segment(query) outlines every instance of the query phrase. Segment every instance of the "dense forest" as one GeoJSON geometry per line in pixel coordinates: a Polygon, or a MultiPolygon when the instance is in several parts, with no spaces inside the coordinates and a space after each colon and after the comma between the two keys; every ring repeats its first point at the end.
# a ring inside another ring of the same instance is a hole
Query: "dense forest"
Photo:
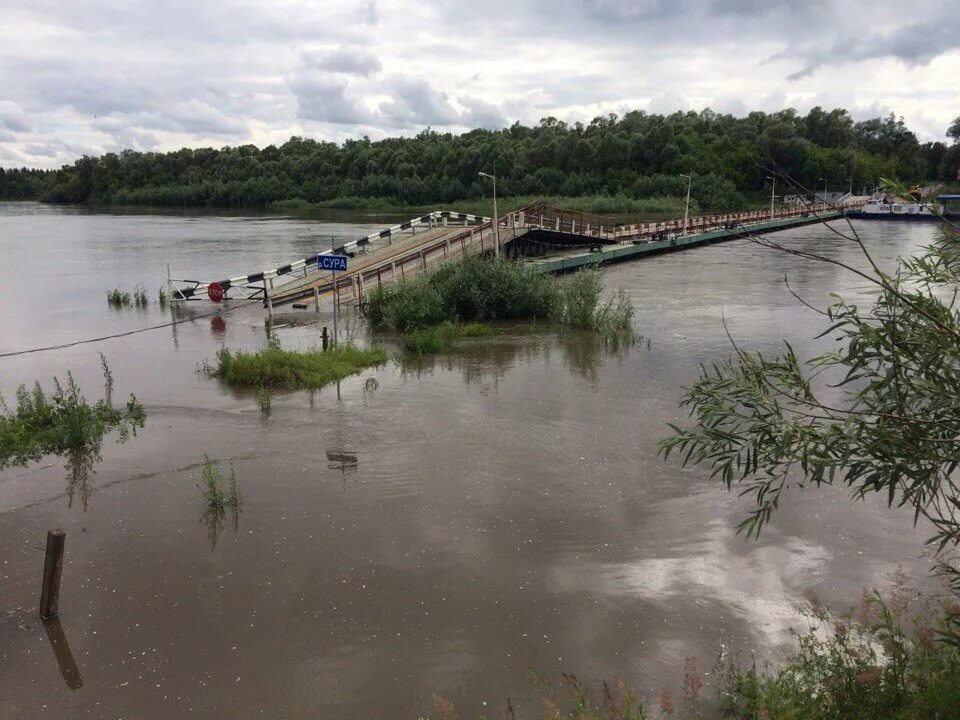
{"type": "Polygon", "coordinates": [[[711,112],[679,112],[666,116],[636,111],[569,125],[549,116],[532,128],[518,123],[498,131],[477,129],[460,135],[425,130],[414,137],[349,140],[341,145],[296,136],[281,145],[186,149],[165,153],[127,151],[83,158],[58,170],[0,169],[0,199],[32,199],[56,203],[174,206],[267,206],[379,202],[413,207],[489,196],[489,183],[477,171],[496,172],[501,196],[566,196],[605,195],[635,198],[682,196],[687,188],[683,173],[693,174],[692,197],[702,209],[737,208],[764,190],[772,167],[787,173],[808,188],[828,186],[839,190],[872,188],[882,176],[911,181],[954,178],[960,165],[960,119],[947,131],[954,143],[923,143],[894,115],[854,123],[847,110],[814,108],[804,116],[790,109],[774,113],[753,112],[742,118],[711,112]]]}

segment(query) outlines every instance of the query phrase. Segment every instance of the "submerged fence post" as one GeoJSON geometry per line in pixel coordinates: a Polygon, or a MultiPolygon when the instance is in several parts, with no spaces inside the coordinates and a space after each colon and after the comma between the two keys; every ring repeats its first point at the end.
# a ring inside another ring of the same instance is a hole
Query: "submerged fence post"
{"type": "Polygon", "coordinates": [[[42,619],[50,619],[57,616],[58,611],[62,565],[65,542],[65,533],[58,528],[48,531],[39,611],[42,619]]]}
{"type": "Polygon", "coordinates": [[[328,347],[328,330],[327,326],[323,326],[321,334],[322,348],[323,351],[327,351],[328,347]]]}
{"type": "Polygon", "coordinates": [[[272,301],[268,287],[267,281],[264,281],[264,294],[268,311],[268,316],[272,321],[273,315],[273,308],[272,301]]]}

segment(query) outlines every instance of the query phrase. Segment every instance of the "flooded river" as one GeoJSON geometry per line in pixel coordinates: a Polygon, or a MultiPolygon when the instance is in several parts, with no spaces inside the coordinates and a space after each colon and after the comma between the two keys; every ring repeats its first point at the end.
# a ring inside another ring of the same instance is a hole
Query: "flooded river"
{"type": "MultiPolygon", "coordinates": [[[[679,685],[682,660],[692,654],[706,673],[722,644],[776,660],[791,647],[788,631],[808,590],[838,609],[855,604],[864,585],[883,585],[899,563],[920,579],[929,567],[909,514],[875,503],[853,504],[842,490],[795,492],[758,543],[734,535],[746,505],[698,470],[658,459],[656,444],[678,412],[679,389],[704,363],[730,355],[721,318],[742,345],[772,351],[786,335],[807,355],[821,319],[786,294],[782,278],[818,306],[832,289],[863,297],[867,291],[839,269],[736,241],[609,267],[603,272],[607,289],[623,289],[635,304],[640,343],[616,351],[544,330],[505,328],[492,346],[469,345],[456,355],[410,363],[390,344],[391,362],[316,393],[279,393],[266,419],[252,394],[232,392],[197,369],[221,347],[254,348],[265,344],[263,311],[256,305],[110,341],[0,360],[0,389],[9,402],[19,384],[72,372],[91,402],[102,392],[99,351],[105,354],[115,379],[114,399],[135,393],[148,410],[147,427],[123,446],[108,438],[91,476],[79,478],[56,456],[0,473],[0,718],[412,718],[431,712],[434,692],[452,699],[463,717],[499,717],[508,695],[521,712],[537,713],[527,667],[551,678],[568,671],[591,683],[618,675],[647,697],[679,685]],[[198,484],[203,453],[235,469],[244,501],[236,521],[205,522],[198,484]],[[67,532],[60,623],[43,625],[37,615],[45,533],[55,526],[67,532]],[[328,460],[327,451],[357,455],[357,464],[328,460]]],[[[284,218],[92,214],[28,204],[0,204],[0,353],[162,324],[170,315],[158,308],[110,310],[105,291],[144,282],[153,301],[170,264],[181,277],[228,277],[276,266],[328,247],[330,236],[356,237],[390,222],[335,223],[284,218]]],[[[931,226],[859,224],[869,247],[886,263],[931,238],[931,226]]],[[[859,263],[854,249],[821,226],[779,232],[779,239],[859,263]]],[[[303,311],[277,331],[284,347],[317,343],[320,326],[303,311]]],[[[356,321],[350,331],[360,344],[373,341],[356,321]]],[[[187,311],[199,316],[216,308],[204,301],[187,311]]]]}

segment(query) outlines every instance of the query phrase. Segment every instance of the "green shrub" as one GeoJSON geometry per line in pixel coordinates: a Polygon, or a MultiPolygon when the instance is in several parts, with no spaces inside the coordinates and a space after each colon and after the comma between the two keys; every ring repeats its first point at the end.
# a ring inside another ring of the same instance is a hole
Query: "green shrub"
{"type": "Polygon", "coordinates": [[[203,483],[199,486],[205,504],[208,510],[221,511],[227,508],[237,509],[242,501],[235,472],[232,466],[228,486],[224,488],[224,480],[220,472],[209,457],[204,454],[204,463],[202,473],[203,483]]]}
{"type": "Polygon", "coordinates": [[[425,328],[414,329],[404,334],[402,338],[402,345],[407,352],[415,354],[430,354],[450,352],[462,337],[480,337],[489,335],[493,332],[488,326],[478,323],[471,323],[463,325],[449,321],[445,321],[437,325],[425,328]]]}
{"type": "Polygon", "coordinates": [[[367,367],[385,363],[387,358],[382,349],[359,349],[349,345],[324,352],[314,350],[303,352],[284,350],[277,347],[270,347],[252,353],[222,349],[217,356],[218,362],[212,373],[232,386],[257,388],[318,389],[329,383],[357,373],[367,367]]]}
{"type": "MultiPolygon", "coordinates": [[[[393,285],[375,288],[367,296],[363,312],[373,327],[391,327],[405,333],[438,326],[445,322],[510,320],[515,319],[547,319],[559,325],[610,333],[629,332],[633,313],[632,305],[622,290],[602,304],[602,274],[596,269],[582,270],[562,279],[540,272],[533,267],[502,258],[491,258],[473,253],[456,262],[447,263],[433,270],[393,285]]],[[[435,343],[445,331],[431,330],[428,334],[418,333],[410,339],[410,344],[435,343]]]]}
{"type": "MultiPolygon", "coordinates": [[[[145,425],[145,411],[132,393],[125,409],[116,408],[106,400],[100,400],[94,405],[90,405],[81,394],[72,376],[68,372],[66,386],[54,377],[55,391],[48,398],[38,381],[30,392],[22,385],[17,391],[17,406],[15,411],[9,410],[0,398],[3,411],[0,415],[0,468],[17,465],[22,466],[47,454],[61,455],[100,444],[105,434],[112,429],[118,430],[120,443],[145,425]]],[[[112,378],[104,360],[103,365],[108,388],[112,387],[112,378]]]]}
{"type": "Polygon", "coordinates": [[[115,288],[107,293],[107,301],[109,306],[116,308],[127,307],[131,305],[133,301],[131,294],[128,292],[115,288]]]}
{"type": "Polygon", "coordinates": [[[718,676],[721,717],[733,720],[864,720],[876,718],[907,719],[920,718],[934,720],[960,717],[960,648],[953,643],[937,640],[938,631],[946,629],[947,616],[927,613],[908,618],[903,604],[895,598],[887,605],[877,593],[866,594],[859,610],[841,619],[832,619],[822,609],[814,611],[813,621],[806,632],[797,634],[800,649],[777,670],[752,664],[742,669],[734,656],[721,658],[718,676]]]}
{"type": "Polygon", "coordinates": [[[372,326],[389,326],[401,332],[438,324],[445,320],[482,321],[549,317],[557,297],[557,288],[552,278],[537,271],[533,268],[504,258],[489,258],[476,254],[470,254],[456,262],[447,263],[434,270],[390,286],[376,288],[368,294],[364,310],[372,326]]]}

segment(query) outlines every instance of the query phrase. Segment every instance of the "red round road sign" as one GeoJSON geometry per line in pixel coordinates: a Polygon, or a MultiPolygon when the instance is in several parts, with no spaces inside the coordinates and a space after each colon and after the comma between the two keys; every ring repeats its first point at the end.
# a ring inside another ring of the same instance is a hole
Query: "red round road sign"
{"type": "Polygon", "coordinates": [[[224,291],[221,285],[217,282],[213,282],[208,285],[208,296],[211,301],[218,303],[224,299],[224,291]]]}

